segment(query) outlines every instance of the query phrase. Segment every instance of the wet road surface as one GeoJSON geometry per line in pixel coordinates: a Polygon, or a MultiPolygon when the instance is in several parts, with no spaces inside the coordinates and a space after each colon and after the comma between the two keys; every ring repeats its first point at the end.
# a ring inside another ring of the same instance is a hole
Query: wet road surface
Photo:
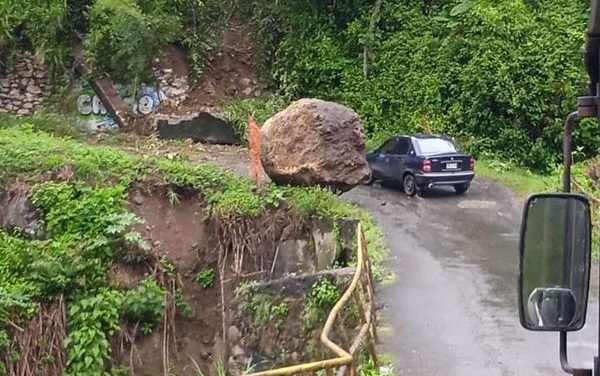
{"type": "MultiPolygon", "coordinates": [[[[381,350],[394,356],[396,375],[492,376],[499,375],[566,375],[560,369],[558,354],[558,333],[529,332],[520,327],[517,308],[518,240],[522,201],[505,188],[486,180],[474,181],[470,191],[464,196],[456,196],[452,190],[439,190],[424,194],[425,198],[409,198],[397,190],[378,187],[359,187],[347,193],[343,197],[369,210],[385,233],[391,250],[390,268],[395,274],[395,282],[378,287],[378,299],[385,305],[380,315],[383,326],[390,329],[381,331],[381,350]]],[[[596,349],[598,324],[598,275],[596,270],[593,275],[586,327],[582,331],[569,334],[569,357],[573,366],[591,368],[596,349]]]]}

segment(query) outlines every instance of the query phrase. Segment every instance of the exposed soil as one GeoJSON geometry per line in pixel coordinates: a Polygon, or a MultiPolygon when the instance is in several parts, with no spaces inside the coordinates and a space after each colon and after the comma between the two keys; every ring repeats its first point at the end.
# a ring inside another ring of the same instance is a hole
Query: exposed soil
{"type": "Polygon", "coordinates": [[[179,273],[193,273],[202,255],[206,256],[205,243],[208,237],[204,223],[201,203],[197,195],[186,196],[178,194],[177,201],[170,202],[164,188],[147,188],[137,186],[130,194],[133,204],[129,210],[146,221],[138,229],[145,238],[151,242],[154,251],[160,255],[168,258],[176,267],[179,273]]]}
{"type": "MultiPolygon", "coordinates": [[[[165,114],[179,114],[193,112],[212,107],[218,107],[228,98],[243,98],[260,97],[265,91],[268,85],[260,80],[258,73],[258,66],[256,53],[252,39],[253,33],[248,25],[234,16],[218,33],[217,47],[210,52],[205,74],[199,81],[198,85],[187,94],[187,98],[178,106],[161,106],[159,112],[165,114]]],[[[180,76],[188,75],[189,71],[184,51],[174,46],[164,51],[160,59],[160,68],[173,68],[173,73],[180,76]]]]}
{"type": "MultiPolygon", "coordinates": [[[[205,373],[210,374],[216,358],[223,352],[218,348],[221,324],[220,297],[217,287],[213,286],[205,289],[195,280],[198,270],[204,268],[213,268],[217,271],[217,262],[218,254],[214,248],[208,247],[212,243],[203,220],[201,201],[196,194],[180,194],[178,202],[170,202],[167,197],[165,188],[138,186],[131,190],[129,209],[146,222],[136,228],[152,244],[153,252],[160,258],[165,258],[176,267],[178,280],[183,297],[193,308],[193,316],[187,317],[178,312],[175,319],[175,332],[171,336],[177,346],[169,345],[170,371],[181,376],[198,376],[197,364],[205,373]]],[[[137,352],[133,362],[135,374],[162,374],[164,366],[163,351],[163,330],[158,330],[149,336],[140,338],[135,344],[137,352]]],[[[140,279],[139,272],[134,267],[121,265],[116,268],[116,274],[129,283],[140,279]]],[[[123,363],[130,365],[131,359],[122,359],[123,363]]]]}
{"type": "Polygon", "coordinates": [[[154,64],[154,68],[159,69],[172,69],[175,76],[182,77],[187,77],[189,73],[189,68],[188,68],[186,52],[181,47],[174,45],[170,45],[163,50],[160,54],[159,58],[154,64]]]}
{"type": "MultiPolygon", "coordinates": [[[[168,195],[169,187],[146,184],[138,184],[130,190],[128,209],[146,222],[135,227],[151,244],[154,263],[158,260],[164,260],[173,264],[176,270],[176,282],[185,300],[193,309],[193,314],[185,316],[182,311],[178,310],[173,324],[163,325],[148,336],[138,337],[133,346],[121,351],[117,358],[117,363],[130,366],[131,374],[163,374],[165,367],[165,353],[168,353],[169,370],[180,376],[198,376],[198,367],[206,374],[215,374],[214,368],[216,361],[226,355],[223,344],[223,313],[228,312],[233,293],[240,280],[254,280],[266,275],[262,271],[270,269],[276,242],[286,234],[303,230],[293,222],[290,230],[289,215],[284,211],[249,220],[243,224],[221,223],[217,220],[205,221],[202,199],[193,191],[178,190],[176,200],[168,195]],[[221,301],[219,256],[223,246],[233,251],[226,261],[224,290],[225,308],[221,301]],[[196,279],[197,273],[204,268],[212,268],[216,274],[213,286],[204,289],[196,279]],[[253,234],[252,241],[245,240],[253,249],[243,252],[242,261],[238,257],[237,236],[247,236],[253,234]],[[222,239],[230,225],[234,235],[230,238],[222,239]],[[263,235],[259,230],[268,228],[263,235]],[[164,340],[166,331],[169,341],[164,340]],[[164,350],[166,342],[169,350],[164,350]]],[[[118,262],[108,275],[117,286],[134,288],[153,267],[141,261],[136,263],[118,262]]],[[[292,323],[286,323],[286,327],[267,332],[260,342],[266,346],[273,341],[281,344],[281,329],[299,326],[292,323]]]]}

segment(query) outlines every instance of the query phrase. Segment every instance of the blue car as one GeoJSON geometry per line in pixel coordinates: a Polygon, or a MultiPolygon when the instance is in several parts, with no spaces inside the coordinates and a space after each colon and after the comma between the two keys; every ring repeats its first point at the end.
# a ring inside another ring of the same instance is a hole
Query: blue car
{"type": "Polygon", "coordinates": [[[431,188],[437,186],[453,186],[457,194],[464,194],[469,188],[475,174],[474,169],[475,162],[473,157],[463,152],[452,138],[436,135],[416,135],[412,136],[395,136],[389,139],[378,149],[366,156],[372,171],[369,183],[379,180],[384,183],[401,184],[407,196],[414,196],[421,188],[431,188]]]}

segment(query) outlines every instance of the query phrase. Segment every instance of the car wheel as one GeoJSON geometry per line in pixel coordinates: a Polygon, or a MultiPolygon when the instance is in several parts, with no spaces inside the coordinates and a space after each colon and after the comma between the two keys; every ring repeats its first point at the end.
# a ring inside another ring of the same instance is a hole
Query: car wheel
{"type": "Polygon", "coordinates": [[[371,171],[371,173],[369,177],[364,183],[364,185],[368,185],[369,186],[373,184],[374,184],[375,180],[376,180],[375,173],[374,171],[371,171]]]}
{"type": "Polygon", "coordinates": [[[470,183],[467,182],[467,183],[458,184],[454,186],[455,190],[457,194],[461,195],[466,193],[470,186],[470,183]]]}
{"type": "Polygon", "coordinates": [[[407,196],[412,197],[416,195],[417,191],[417,186],[415,178],[412,174],[406,174],[403,181],[403,187],[404,191],[407,196]]]}

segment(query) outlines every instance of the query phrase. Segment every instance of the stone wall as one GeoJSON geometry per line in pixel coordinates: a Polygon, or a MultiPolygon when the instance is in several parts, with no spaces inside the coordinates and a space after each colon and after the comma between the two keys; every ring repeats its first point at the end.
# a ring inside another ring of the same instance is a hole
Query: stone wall
{"type": "MultiPolygon", "coordinates": [[[[326,280],[336,285],[340,293],[346,290],[355,272],[354,268],[339,269],[322,271],[318,273],[290,276],[264,283],[252,284],[240,289],[231,304],[229,314],[231,319],[229,324],[227,336],[229,351],[228,364],[233,375],[241,375],[249,365],[256,371],[260,371],[307,362],[331,356],[321,344],[320,337],[324,323],[329,313],[329,309],[321,310],[308,315],[308,298],[315,283],[326,280]]],[[[342,343],[335,332],[330,335],[336,343],[342,343]]],[[[356,328],[356,323],[352,322],[351,328],[356,328]]]]}
{"type": "Polygon", "coordinates": [[[0,113],[4,113],[8,112],[20,115],[25,115],[33,113],[37,107],[45,102],[51,93],[52,89],[49,79],[49,74],[47,66],[39,63],[31,53],[24,52],[17,55],[14,62],[8,66],[5,72],[0,72],[0,113]]]}

